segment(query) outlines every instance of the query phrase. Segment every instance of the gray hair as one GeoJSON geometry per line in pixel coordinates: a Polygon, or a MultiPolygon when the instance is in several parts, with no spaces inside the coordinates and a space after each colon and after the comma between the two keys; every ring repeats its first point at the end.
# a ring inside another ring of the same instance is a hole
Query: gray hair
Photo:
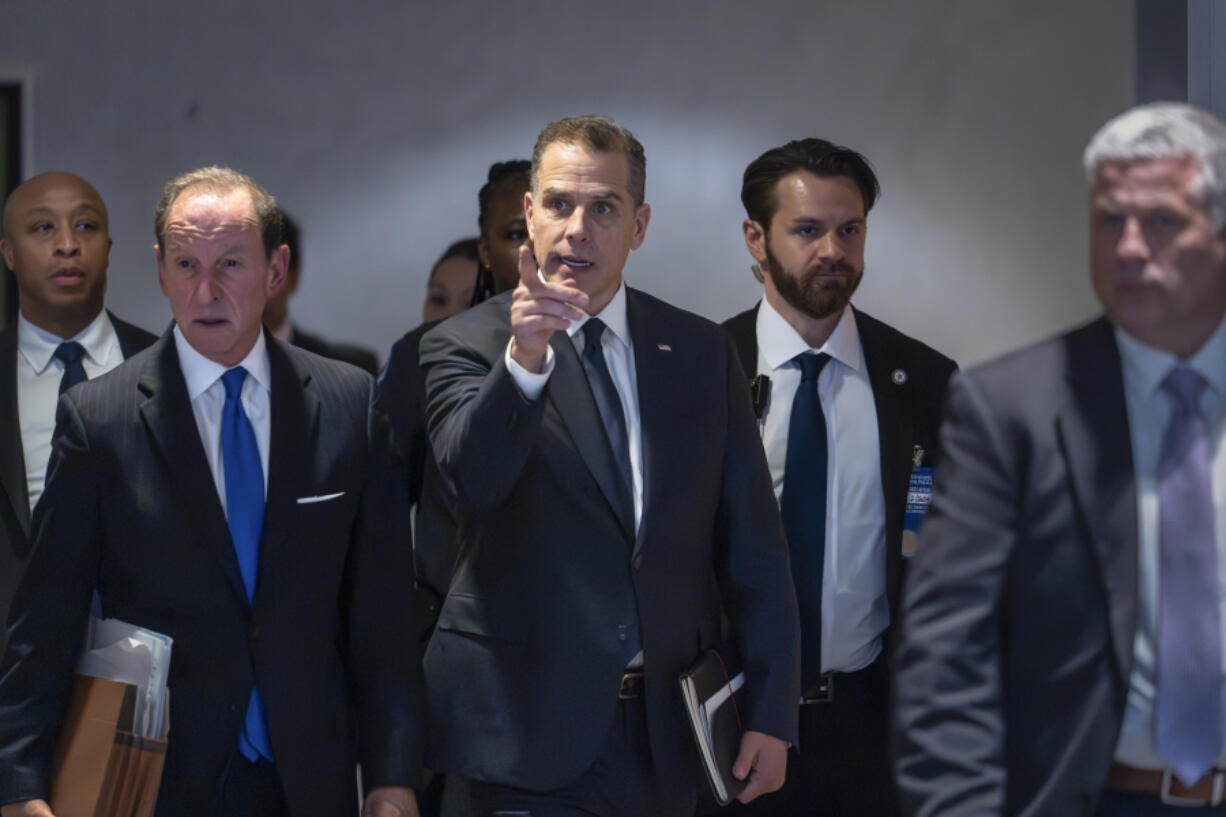
{"type": "Polygon", "coordinates": [[[270,255],[283,241],[283,218],[274,198],[249,176],[231,168],[216,166],[207,166],[179,175],[165,184],[161,198],[155,206],[155,219],[154,230],[159,250],[164,249],[164,233],[169,210],[180,195],[189,189],[199,187],[213,193],[226,193],[238,187],[245,187],[249,190],[259,225],[265,252],[270,255]]]}
{"type": "Polygon", "coordinates": [[[1083,167],[1088,181],[1092,186],[1100,165],[1105,162],[1131,162],[1168,158],[1189,158],[1197,162],[1200,169],[1190,185],[1190,192],[1204,204],[1215,227],[1226,225],[1226,125],[1207,111],[1185,103],[1173,102],[1156,102],[1134,107],[1117,116],[1100,128],[1087,145],[1083,157],[1083,167]]]}

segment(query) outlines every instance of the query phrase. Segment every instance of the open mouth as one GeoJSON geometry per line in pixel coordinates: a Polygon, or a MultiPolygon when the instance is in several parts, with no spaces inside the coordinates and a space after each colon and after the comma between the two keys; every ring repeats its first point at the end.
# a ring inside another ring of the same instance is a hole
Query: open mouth
{"type": "Polygon", "coordinates": [[[591,262],[573,257],[563,256],[560,261],[565,265],[572,268],[579,269],[585,268],[591,266],[591,262]]]}

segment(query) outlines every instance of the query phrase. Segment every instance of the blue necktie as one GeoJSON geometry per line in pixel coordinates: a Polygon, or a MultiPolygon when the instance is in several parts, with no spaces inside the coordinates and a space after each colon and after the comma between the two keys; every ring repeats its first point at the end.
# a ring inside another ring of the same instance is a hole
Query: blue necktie
{"type": "Polygon", "coordinates": [[[1176,366],[1161,384],[1172,400],[1172,415],[1163,438],[1158,473],[1159,517],[1159,603],[1157,651],[1158,660],[1155,743],[1177,777],[1190,786],[1214,764],[1220,750],[1222,723],[1221,698],[1222,673],[1221,656],[1220,598],[1214,504],[1211,489],[1209,435],[1197,401],[1206,381],[1190,368],[1176,366]]]}
{"type": "Polygon", "coordinates": [[[82,361],[84,354],[84,350],[80,343],[74,341],[60,342],[53,355],[64,364],[64,369],[59,386],[58,394],[63,394],[66,390],[79,383],[85,381],[87,377],[82,361]]]}
{"type": "Polygon", "coordinates": [[[630,520],[634,519],[633,479],[629,453],[628,433],[622,404],[607,367],[601,339],[607,326],[598,318],[591,318],[581,327],[585,340],[582,357],[585,370],[618,471],[618,481],[621,494],[619,498],[623,510],[628,510],[630,520]]]}
{"type": "Polygon", "coordinates": [[[818,391],[818,376],[829,359],[829,355],[804,353],[794,358],[802,370],[802,378],[793,400],[787,442],[784,481],[780,507],[791,556],[791,564],[801,621],[802,691],[809,689],[821,675],[821,605],[824,562],[828,455],[825,419],[818,391]]]}
{"type": "MultiPolygon", "coordinates": [[[[254,431],[244,411],[240,397],[247,371],[240,366],[225,372],[221,377],[225,390],[225,400],[222,412],[222,451],[225,481],[227,520],[248,599],[252,601],[256,585],[259,549],[264,514],[264,486],[262,465],[254,431]]],[[[273,757],[262,700],[257,687],[253,686],[239,739],[239,751],[252,763],[262,756],[271,761],[273,757]]]]}

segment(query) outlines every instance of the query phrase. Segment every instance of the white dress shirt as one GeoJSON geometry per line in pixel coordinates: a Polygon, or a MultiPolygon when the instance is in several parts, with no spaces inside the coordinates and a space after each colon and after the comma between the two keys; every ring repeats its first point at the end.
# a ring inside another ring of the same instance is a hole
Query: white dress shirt
{"type": "MultiPolygon", "coordinates": [[[[225,388],[220,378],[228,369],[204,356],[191,347],[177,325],[173,330],[180,366],[184,377],[196,424],[223,511],[227,508],[221,435],[225,388]]],[[[270,367],[264,336],[261,332],[249,353],[238,365],[247,370],[240,396],[244,411],[254,431],[263,472],[265,495],[267,495],[271,422],[270,399],[270,367]]]]}
{"type": "MultiPolygon", "coordinates": [[[[1159,769],[1167,765],[1155,747],[1153,714],[1156,691],[1156,664],[1155,635],[1157,631],[1159,584],[1159,506],[1157,473],[1163,437],[1172,412],[1171,400],[1160,384],[1179,360],[1169,353],[1150,347],[1117,328],[1116,337],[1119,344],[1137,490],[1139,565],[1138,627],[1134,639],[1130,688],[1115,757],[1121,763],[1140,768],[1159,769]]],[[[1197,371],[1208,383],[1201,396],[1200,408],[1209,432],[1212,493],[1214,506],[1219,585],[1223,590],[1219,605],[1222,635],[1226,638],[1226,319],[1205,344],[1183,364],[1197,371]]],[[[1226,766],[1226,740],[1216,765],[1226,766]]],[[[1226,644],[1223,645],[1223,675],[1226,679],[1226,644]]],[[[1226,711],[1226,685],[1222,686],[1224,714],[1226,711]]]]}
{"type": "Polygon", "coordinates": [[[104,309],[84,330],[72,338],[64,339],[34,325],[19,314],[17,320],[18,371],[17,376],[18,412],[31,511],[44,490],[45,474],[50,455],[60,384],[66,365],[53,356],[58,346],[67,340],[79,342],[86,352],[81,362],[88,378],[92,379],[122,364],[123,358],[118,339],[107,313],[104,309]]]}
{"type": "MultiPolygon", "coordinates": [[[[633,481],[635,527],[637,531],[642,516],[643,494],[641,428],[633,347],[627,319],[625,287],[623,283],[608,304],[596,317],[603,321],[607,328],[602,337],[604,358],[621,403],[626,422],[633,481]]],[[[554,368],[553,348],[548,348],[541,373],[533,373],[521,366],[511,357],[509,342],[505,354],[505,363],[511,375],[526,398],[534,400],[541,394],[554,368]]],[[[589,318],[586,314],[582,319],[572,321],[567,333],[581,358],[585,341],[581,329],[589,318]]]]}
{"type": "MultiPolygon", "coordinates": [[[[828,340],[817,351],[831,356],[818,378],[818,391],[826,421],[828,455],[825,546],[822,597],[821,671],[852,672],[869,666],[882,651],[881,635],[891,620],[886,592],[885,508],[880,469],[880,449],[875,402],[853,311],[848,305],[828,340]]],[[[761,421],[762,436],[777,498],[782,495],[792,403],[802,376],[794,357],[811,350],[804,338],[764,299],[757,314],[758,372],[771,378],[769,403],[761,421]]],[[[801,621],[802,628],[816,623],[801,621]]]]}

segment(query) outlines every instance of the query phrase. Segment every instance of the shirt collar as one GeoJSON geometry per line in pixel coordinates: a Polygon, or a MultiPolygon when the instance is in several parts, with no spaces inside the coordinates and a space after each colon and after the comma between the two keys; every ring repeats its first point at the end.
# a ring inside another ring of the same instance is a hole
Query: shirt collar
{"type": "Polygon", "coordinates": [[[58,346],[65,341],[75,341],[80,343],[91,362],[99,366],[105,366],[114,354],[118,354],[118,339],[106,311],[102,310],[86,328],[72,338],[64,339],[33,324],[19,312],[17,322],[18,347],[22,356],[35,373],[41,375],[49,366],[58,346]]]}
{"type": "Polygon", "coordinates": [[[1139,387],[1144,395],[1152,395],[1159,387],[1172,368],[1180,364],[1187,366],[1202,376],[1219,396],[1226,396],[1226,316],[1210,337],[1194,355],[1184,361],[1164,350],[1148,345],[1116,325],[1115,333],[1121,356],[1121,362],[1125,376],[1139,387]]]}
{"type": "MultiPolygon", "coordinates": [[[[181,369],[187,386],[189,400],[193,401],[218,381],[228,368],[209,359],[193,348],[182,333],[180,328],[176,323],[173,333],[181,369]]],[[[270,390],[269,363],[264,333],[260,332],[253,346],[246,356],[238,365],[246,369],[249,377],[253,378],[267,390],[270,390]]]]}
{"type": "Polygon", "coordinates": [[[567,333],[573,339],[590,317],[598,317],[614,335],[628,348],[632,348],[627,316],[627,303],[624,281],[618,288],[614,295],[601,312],[594,316],[589,316],[585,314],[583,318],[572,321],[567,333]]]}
{"type": "MultiPolygon", "coordinates": [[[[813,351],[805,340],[779,313],[765,298],[760,303],[756,328],[760,353],[772,371],[778,370],[800,354],[813,351]]],[[[860,341],[853,309],[846,305],[832,333],[817,351],[828,355],[834,360],[854,370],[858,370],[860,365],[860,341]]]]}

